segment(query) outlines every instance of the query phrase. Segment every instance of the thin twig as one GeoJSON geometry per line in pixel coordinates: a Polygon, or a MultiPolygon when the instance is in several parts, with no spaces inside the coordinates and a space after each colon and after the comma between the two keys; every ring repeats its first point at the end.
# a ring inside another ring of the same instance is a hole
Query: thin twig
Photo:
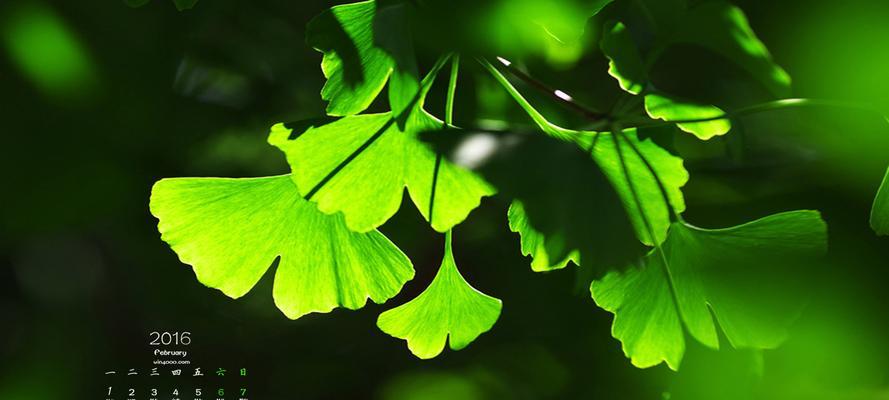
{"type": "Polygon", "coordinates": [[[607,117],[607,114],[577,102],[572,96],[561,90],[552,87],[522,71],[514,67],[510,61],[500,57],[496,57],[499,65],[512,75],[520,79],[532,87],[543,93],[565,107],[574,111],[593,121],[598,121],[607,117]]]}

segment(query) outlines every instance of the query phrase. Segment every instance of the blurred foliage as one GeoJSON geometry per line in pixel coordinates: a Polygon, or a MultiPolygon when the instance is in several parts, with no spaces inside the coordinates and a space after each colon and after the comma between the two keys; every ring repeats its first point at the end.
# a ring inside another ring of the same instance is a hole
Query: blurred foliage
{"type": "MultiPolygon", "coordinates": [[[[661,145],[683,157],[692,178],[684,190],[688,220],[704,226],[729,226],[790,208],[820,209],[831,227],[827,268],[812,268],[811,298],[782,347],[756,354],[726,349],[716,351],[691,343],[678,374],[659,367],[639,371],[627,362],[610,333],[611,315],[596,308],[586,291],[571,291],[587,278],[580,269],[533,274],[505,220],[508,203],[501,198],[486,199],[470,220],[456,229],[457,262],[466,279],[506,303],[495,329],[468,348],[424,363],[403,350],[402,344],[373,329],[380,305],[359,313],[341,311],[289,322],[273,306],[271,277],[265,277],[238,303],[203,287],[158,237],[147,203],[151,184],[162,177],[192,175],[256,176],[288,172],[283,155],[263,142],[272,123],[323,116],[321,55],[305,44],[304,26],[333,3],[318,1],[206,1],[183,13],[164,0],[132,8],[121,2],[90,3],[37,0],[15,0],[1,4],[4,140],[0,165],[7,173],[0,233],[3,289],[0,293],[0,398],[95,398],[106,368],[124,368],[145,358],[148,331],[162,329],[195,331],[194,355],[209,366],[238,362],[255,368],[262,384],[253,385],[255,398],[444,398],[882,399],[889,393],[886,292],[889,245],[868,228],[869,209],[889,161],[889,141],[884,120],[870,114],[840,110],[783,110],[738,119],[731,134],[702,142],[686,133],[651,134],[661,145]]],[[[889,58],[888,3],[870,0],[758,2],[735,1],[775,60],[793,77],[793,95],[843,99],[889,107],[885,66],[889,58]]],[[[623,92],[607,73],[608,61],[594,46],[605,20],[637,13],[641,2],[658,8],[659,26],[671,26],[669,2],[617,0],[587,22],[598,2],[529,2],[524,6],[567,25],[547,31],[514,32],[529,46],[516,50],[509,18],[467,11],[479,2],[432,2],[442,8],[418,27],[418,61],[424,69],[434,62],[435,50],[455,43],[514,57],[515,64],[593,108],[610,109],[623,92]],[[466,16],[479,21],[495,19],[489,41],[473,43],[474,32],[451,29],[453,19],[466,16]]],[[[730,110],[769,97],[769,89],[752,84],[749,72],[733,66],[724,56],[685,44],[665,50],[649,77],[663,91],[730,110]]],[[[501,121],[531,131],[530,121],[479,67],[467,63],[457,95],[456,125],[503,128],[501,121]]],[[[432,280],[442,257],[441,241],[409,203],[380,229],[413,260],[417,275],[392,302],[400,305],[420,293],[432,280]]],[[[523,91],[552,122],[581,127],[584,122],[531,90],[523,91]]],[[[444,88],[435,85],[426,107],[440,113],[444,88]]],[[[635,32],[642,43],[651,32],[635,32]]]]}

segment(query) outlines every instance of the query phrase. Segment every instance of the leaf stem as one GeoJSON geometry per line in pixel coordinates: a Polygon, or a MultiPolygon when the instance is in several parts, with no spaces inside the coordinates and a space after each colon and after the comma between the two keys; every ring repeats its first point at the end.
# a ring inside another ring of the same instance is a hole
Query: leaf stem
{"type": "Polygon", "coordinates": [[[460,58],[458,54],[455,54],[452,58],[450,76],[447,93],[447,97],[445,109],[445,122],[447,126],[453,126],[453,111],[456,89],[458,79],[460,58]]]}
{"type": "MultiPolygon", "coordinates": [[[[654,247],[654,251],[658,253],[662,262],[663,272],[665,274],[670,290],[671,296],[677,308],[677,313],[679,304],[674,281],[670,269],[670,264],[661,244],[655,235],[654,230],[646,214],[640,198],[633,182],[632,177],[621,147],[620,139],[631,145],[631,147],[635,148],[625,135],[623,135],[621,127],[617,123],[611,124],[612,137],[622,170],[626,178],[629,189],[654,247]]],[[[666,191],[662,191],[665,197],[666,205],[668,209],[672,209],[669,200],[666,200],[666,191]]],[[[638,152],[637,154],[644,160],[646,160],[638,152]]],[[[658,176],[654,175],[656,180],[658,176]]]]}
{"type": "Polygon", "coordinates": [[[663,181],[647,158],[643,155],[640,149],[631,141],[627,138],[623,131],[618,131],[613,134],[619,135],[629,146],[633,151],[642,161],[646,168],[652,176],[656,183],[663,198],[666,207],[673,218],[680,222],[684,223],[684,220],[681,215],[673,206],[663,181]]]}
{"type": "MultiPolygon", "coordinates": [[[[385,134],[390,127],[398,121],[408,117],[416,106],[422,107],[422,102],[432,85],[439,71],[451,56],[450,53],[439,58],[431,69],[424,77],[417,92],[411,100],[408,106],[397,115],[394,115],[380,127],[377,131],[346,158],[337,165],[331,170],[302,197],[307,200],[311,200],[314,195],[319,191],[337,174],[384,134],[385,134]]],[[[431,201],[430,203],[430,217],[432,210],[431,201]]]]}
{"type": "Polygon", "coordinates": [[[611,126],[612,132],[612,138],[621,168],[623,174],[626,179],[629,190],[647,232],[652,243],[657,247],[658,241],[641,201],[632,178],[625,156],[621,148],[621,143],[619,139],[623,138],[626,142],[626,138],[617,134],[621,128],[616,123],[611,126]]]}
{"type": "Polygon", "coordinates": [[[403,114],[411,112],[413,108],[419,103],[422,107],[422,102],[430,89],[438,74],[445,64],[454,54],[449,53],[438,58],[437,60],[429,72],[425,75],[420,83],[420,87],[417,93],[411,102],[410,106],[405,109],[402,113],[403,114]]]}
{"type": "MultiPolygon", "coordinates": [[[[594,133],[589,131],[582,131],[567,129],[550,122],[524,98],[520,92],[516,89],[500,71],[489,62],[481,57],[476,59],[507,92],[538,126],[544,133],[562,140],[574,140],[594,133]]],[[[598,121],[600,126],[594,126],[593,129],[597,129],[604,126],[603,121],[598,121]]]]}

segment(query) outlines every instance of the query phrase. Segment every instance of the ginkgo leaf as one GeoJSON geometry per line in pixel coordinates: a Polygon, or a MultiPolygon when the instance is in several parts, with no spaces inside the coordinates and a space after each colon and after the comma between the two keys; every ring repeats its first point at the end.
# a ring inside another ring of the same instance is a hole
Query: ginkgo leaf
{"type": "Polygon", "coordinates": [[[465,348],[481,334],[491,329],[499,317],[502,306],[501,300],[482,293],[469,285],[457,269],[453,255],[450,231],[446,235],[444,257],[438,272],[430,285],[417,297],[409,302],[383,313],[378,318],[377,325],[384,332],[394,337],[406,340],[411,353],[422,359],[432,358],[441,353],[447,340],[452,350],[459,350],[465,348]]]}
{"type": "Polygon", "coordinates": [[[889,235],[889,170],[888,168],[886,174],[875,198],[870,217],[870,222],[871,226],[876,233],[880,235],[889,235]]]}
{"type": "Polygon", "coordinates": [[[605,30],[600,46],[610,62],[609,73],[619,81],[623,89],[635,94],[647,84],[647,72],[645,66],[655,61],[646,57],[653,57],[672,44],[688,44],[700,46],[721,55],[746,70],[775,96],[785,97],[790,94],[791,77],[773,59],[769,51],[753,31],[743,11],[727,2],[720,0],[704,2],[685,10],[683,4],[660,1],[634,1],[632,7],[641,7],[641,13],[655,17],[649,21],[658,26],[652,26],[658,37],[654,50],[642,55],[625,26],[619,23],[605,30]],[[651,12],[652,5],[659,8],[656,14],[651,12]]]}
{"type": "MultiPolygon", "coordinates": [[[[622,23],[618,23],[606,30],[600,45],[603,52],[609,60],[609,72],[618,82],[622,89],[630,93],[638,95],[648,86],[648,76],[644,62],[626,27],[622,23]]],[[[725,114],[722,110],[715,106],[699,104],[673,99],[661,94],[646,94],[645,99],[645,110],[652,118],[667,121],[673,121],[708,118],[721,116],[725,114]]],[[[682,130],[693,134],[705,141],[714,136],[723,135],[731,129],[731,122],[727,119],[717,119],[711,121],[692,123],[678,123],[677,126],[682,130]]]]}
{"type": "Polygon", "coordinates": [[[636,129],[626,129],[619,136],[608,133],[599,133],[584,141],[579,142],[580,146],[591,153],[593,159],[611,183],[618,194],[627,212],[641,242],[650,246],[663,242],[666,238],[670,223],[671,207],[675,213],[682,213],[685,209],[685,204],[681,189],[688,181],[689,176],[682,159],[673,155],[649,139],[639,140],[636,129]],[[668,205],[658,182],[649,170],[649,166],[655,171],[667,195],[668,205]]]}
{"type": "Polygon", "coordinates": [[[390,103],[396,113],[406,108],[407,103],[417,90],[419,81],[413,49],[411,44],[404,4],[387,4],[380,7],[374,0],[334,6],[315,17],[307,26],[307,44],[323,53],[322,70],[327,80],[321,93],[323,99],[328,101],[327,114],[337,116],[343,116],[356,114],[366,109],[378,95],[390,78],[390,103]]]}
{"type": "Polygon", "coordinates": [[[621,88],[630,93],[638,95],[642,92],[648,82],[648,76],[644,62],[624,23],[619,22],[606,28],[600,42],[600,46],[603,53],[609,60],[609,68],[608,73],[617,80],[621,88]]]}
{"type": "Polygon", "coordinates": [[[500,195],[513,200],[507,213],[510,229],[519,234],[522,254],[531,256],[531,270],[541,272],[564,268],[569,260],[598,273],[606,268],[628,264],[644,255],[644,247],[637,238],[636,233],[620,197],[590,155],[575,143],[556,140],[537,133],[482,133],[463,130],[452,130],[446,135],[435,134],[422,136],[440,152],[451,155],[454,162],[471,168],[496,187],[500,195]]]}
{"type": "MultiPolygon", "coordinates": [[[[714,118],[724,116],[725,112],[719,108],[711,105],[705,105],[671,99],[662,95],[650,94],[645,96],[645,109],[651,118],[667,121],[675,121],[714,118]]],[[[715,136],[720,136],[729,132],[731,128],[731,121],[723,118],[703,122],[685,123],[677,123],[678,128],[686,132],[691,133],[703,140],[707,140],[715,136]]]]}
{"type": "Polygon", "coordinates": [[[225,178],[176,178],[160,180],[153,186],[150,203],[151,213],[159,219],[158,230],[183,263],[191,265],[199,281],[233,298],[241,297],[250,290],[278,258],[274,282],[273,295],[276,305],[288,318],[295,319],[312,312],[328,312],[337,307],[356,309],[363,307],[368,298],[379,304],[396,295],[414,273],[410,260],[380,232],[356,233],[349,230],[340,215],[329,216],[319,212],[313,204],[302,199],[289,175],[271,177],[235,179],[225,178]]]}
{"type": "Polygon", "coordinates": [[[546,236],[532,225],[521,202],[516,200],[512,202],[508,210],[509,227],[511,231],[520,234],[520,243],[522,255],[532,256],[531,267],[534,272],[543,272],[561,269],[567,266],[570,261],[580,266],[580,252],[576,249],[568,249],[564,238],[557,236],[546,236]],[[564,257],[551,259],[551,253],[568,253],[564,257]]]}
{"type": "Polygon", "coordinates": [[[360,232],[370,231],[387,221],[399,208],[405,186],[415,206],[436,231],[444,232],[465,219],[469,213],[480,204],[481,197],[493,195],[496,191],[479,176],[444,159],[418,138],[419,133],[441,131],[445,124],[422,110],[422,99],[432,82],[433,72],[424,81],[422,90],[412,109],[397,117],[393,113],[365,114],[345,117],[323,125],[311,125],[304,131],[294,131],[289,124],[277,124],[272,127],[268,142],[285,152],[293,171],[292,176],[305,198],[317,203],[320,210],[328,214],[342,212],[350,229],[360,232]]]}
{"type": "Polygon", "coordinates": [[[684,354],[685,344],[683,329],[699,342],[711,348],[718,348],[717,323],[732,347],[764,349],[777,347],[786,338],[786,329],[800,310],[802,299],[791,295],[800,275],[810,271],[811,261],[826,250],[826,226],[816,211],[793,211],[774,215],[726,229],[701,229],[678,221],[671,226],[668,238],[659,249],[653,250],[639,265],[624,272],[612,272],[591,285],[592,297],[599,306],[615,315],[612,330],[613,336],[622,342],[624,352],[637,367],[644,368],[664,362],[672,369],[677,370],[684,354]]]}
{"type": "Polygon", "coordinates": [[[671,43],[683,43],[701,46],[721,55],[745,69],[758,80],[775,96],[785,97],[790,94],[791,77],[783,69],[774,62],[770,53],[766,47],[755,34],[742,10],[726,1],[716,0],[702,3],[689,9],[687,13],[677,25],[677,29],[668,36],[671,43]]]}

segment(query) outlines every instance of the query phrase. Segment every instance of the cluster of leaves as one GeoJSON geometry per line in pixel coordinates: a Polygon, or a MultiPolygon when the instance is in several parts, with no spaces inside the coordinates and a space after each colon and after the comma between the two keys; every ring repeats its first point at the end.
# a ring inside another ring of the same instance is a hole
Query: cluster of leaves
{"type": "MultiPolygon", "coordinates": [[[[492,1],[491,9],[530,10],[511,14],[499,23],[523,25],[522,35],[539,36],[528,47],[556,38],[561,42],[577,40],[588,18],[611,6],[642,7],[647,19],[607,22],[598,45],[609,61],[608,72],[626,93],[609,113],[578,104],[564,92],[546,89],[553,100],[583,114],[592,129],[569,129],[551,122],[523,96],[506,75],[534,80],[503,57],[492,63],[481,54],[512,52],[522,44],[492,42],[479,47],[454,44],[466,60],[473,56],[531,118],[543,135],[502,134],[499,149],[472,170],[447,157],[440,142],[462,137],[474,130],[454,127],[453,112],[461,57],[447,50],[422,78],[414,48],[428,28],[451,22],[468,5],[463,2],[371,0],[332,7],[312,20],[307,27],[307,42],[324,55],[320,66],[327,81],[320,94],[328,103],[326,116],[310,120],[275,124],[267,140],[285,154],[292,171],[287,175],[257,178],[171,178],[156,182],[149,203],[163,238],[186,264],[192,265],[199,281],[235,299],[246,294],[269,268],[276,264],[273,294],[277,306],[291,319],[340,307],[358,310],[370,299],[380,304],[395,296],[414,275],[413,263],[377,229],[397,212],[405,192],[434,231],[444,233],[444,258],[432,283],[417,298],[380,314],[377,324],[382,331],[407,341],[410,351],[420,358],[435,358],[447,344],[459,351],[496,324],[502,302],[475,289],[461,276],[452,254],[451,233],[485,197],[496,193],[512,201],[506,217],[534,271],[553,271],[573,264],[595,271],[590,293],[598,306],[615,314],[612,332],[634,365],[645,368],[665,362],[672,370],[680,367],[687,335],[710,348],[720,347],[720,334],[735,348],[767,349],[780,345],[802,304],[802,297],[775,295],[793,283],[794,273],[826,250],[826,226],[816,211],[783,212],[729,228],[703,229],[684,221],[685,203],[681,189],[689,178],[682,159],[651,140],[647,127],[675,128],[704,140],[730,133],[735,116],[762,110],[809,104],[806,100],[781,100],[732,112],[679,97],[656,88],[649,77],[651,67],[665,49],[681,42],[713,51],[738,64],[777,98],[790,94],[790,77],[775,63],[738,8],[720,0],[688,6],[682,1],[554,1],[551,6],[565,10],[583,10],[582,18],[535,18],[535,1],[511,0],[492,1]],[[443,121],[423,108],[434,81],[450,60],[450,75],[443,121]],[[386,88],[389,112],[366,113],[386,88]],[[559,176],[541,175],[539,166],[556,163],[565,168],[559,176]]],[[[889,183],[884,182],[874,205],[871,223],[876,232],[889,235],[889,183]]],[[[466,32],[458,29],[452,39],[459,43],[466,32]]]]}

